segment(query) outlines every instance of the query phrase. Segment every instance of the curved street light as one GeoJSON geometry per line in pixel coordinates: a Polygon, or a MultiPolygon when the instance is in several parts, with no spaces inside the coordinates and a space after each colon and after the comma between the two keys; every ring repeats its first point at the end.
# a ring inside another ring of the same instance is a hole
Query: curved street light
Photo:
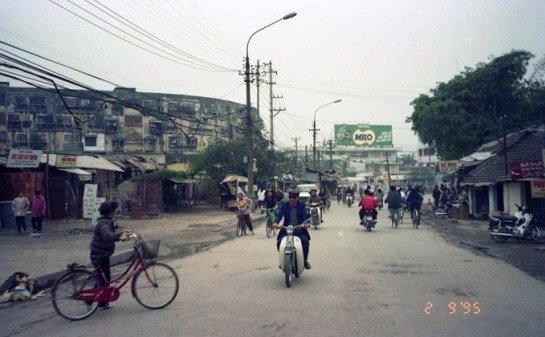
{"type": "Polygon", "coordinates": [[[316,130],[317,132],[316,125],[316,114],[318,110],[324,107],[329,105],[338,103],[342,101],[343,100],[340,99],[333,101],[318,107],[314,113],[313,126],[313,130],[312,128],[313,134],[313,168],[316,169],[316,130]]]}
{"type": "Polygon", "coordinates": [[[245,66],[246,97],[246,112],[247,120],[246,143],[247,165],[248,191],[248,197],[252,198],[254,197],[253,184],[253,155],[252,144],[250,135],[252,122],[251,121],[251,110],[250,81],[250,68],[248,50],[250,41],[254,35],[263,30],[283,20],[291,19],[297,15],[297,12],[292,12],[285,15],[281,18],[255,31],[249,38],[246,45],[245,66]]]}

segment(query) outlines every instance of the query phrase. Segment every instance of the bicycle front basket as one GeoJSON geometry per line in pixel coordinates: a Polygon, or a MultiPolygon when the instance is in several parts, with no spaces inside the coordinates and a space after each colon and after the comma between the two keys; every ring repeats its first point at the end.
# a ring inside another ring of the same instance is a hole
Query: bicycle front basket
{"type": "Polygon", "coordinates": [[[152,259],[157,258],[160,244],[160,240],[150,240],[148,241],[144,241],[141,243],[142,253],[144,259],[152,259]]]}

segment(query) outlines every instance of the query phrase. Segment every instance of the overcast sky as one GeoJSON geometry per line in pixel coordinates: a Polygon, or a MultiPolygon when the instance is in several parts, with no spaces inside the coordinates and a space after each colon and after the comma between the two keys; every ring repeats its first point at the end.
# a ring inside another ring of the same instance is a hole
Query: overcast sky
{"type": "MultiPolygon", "coordinates": [[[[524,49],[537,55],[534,61],[545,55],[545,0],[490,1],[365,1],[279,0],[275,1],[169,0],[72,0],[76,4],[117,27],[131,33],[132,38],[65,0],[0,0],[0,36],[2,40],[99,76],[121,85],[143,91],[215,97],[245,103],[244,79],[236,72],[242,69],[246,42],[254,31],[295,10],[297,17],[279,22],[255,35],[250,44],[249,52],[251,63],[271,61],[278,74],[275,78],[274,95],[284,97],[274,100],[274,108],[286,108],[274,118],[275,140],[279,148],[295,146],[292,138],[300,137],[299,146],[312,145],[311,127],[315,110],[320,106],[341,98],[341,103],[325,107],[317,112],[318,141],[333,138],[333,124],[350,123],[393,124],[394,145],[405,150],[415,150],[418,143],[405,119],[413,111],[408,103],[421,93],[425,93],[439,81],[447,81],[464,68],[515,49],[524,49]],[[104,13],[117,14],[162,42],[161,51],[146,47],[176,61],[169,61],[113,36],[54,4],[61,5],[101,27],[139,45],[145,45],[134,38],[147,39],[104,13]]],[[[40,63],[99,89],[112,90],[113,86],[39,60],[40,63]]],[[[269,128],[269,88],[264,84],[261,88],[261,115],[269,128]]],[[[252,93],[252,104],[256,102],[255,89],[252,93]]]]}

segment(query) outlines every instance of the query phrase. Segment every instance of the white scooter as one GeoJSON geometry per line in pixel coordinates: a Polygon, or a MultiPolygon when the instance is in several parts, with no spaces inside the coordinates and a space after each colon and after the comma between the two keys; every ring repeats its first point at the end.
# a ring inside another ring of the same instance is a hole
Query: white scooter
{"type": "Polygon", "coordinates": [[[351,207],[354,201],[354,197],[353,194],[347,194],[346,197],[346,203],[348,207],[351,207]]]}
{"type": "Polygon", "coordinates": [[[320,220],[321,220],[320,216],[319,207],[320,207],[318,203],[310,203],[309,206],[311,216],[310,220],[310,224],[315,227],[314,228],[316,231],[320,224],[320,220]]]}
{"type": "Polygon", "coordinates": [[[285,229],[287,234],[282,240],[279,247],[279,265],[285,276],[285,283],[287,287],[291,287],[293,276],[298,277],[304,272],[304,257],[302,244],[300,238],[294,235],[294,230],[297,228],[301,228],[311,219],[309,218],[300,225],[294,226],[279,226],[285,229]]]}

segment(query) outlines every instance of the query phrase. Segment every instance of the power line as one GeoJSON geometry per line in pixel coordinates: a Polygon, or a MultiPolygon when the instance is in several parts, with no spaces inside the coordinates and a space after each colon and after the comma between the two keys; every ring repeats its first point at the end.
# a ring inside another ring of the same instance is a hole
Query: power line
{"type": "MultiPolygon", "coordinates": [[[[157,56],[175,63],[189,67],[201,70],[208,71],[214,71],[223,72],[228,71],[206,67],[203,65],[197,66],[195,62],[191,62],[191,60],[185,60],[181,61],[167,57],[156,52],[143,46],[137,44],[127,39],[104,28],[74,12],[67,8],[57,3],[52,0],[47,0],[50,2],[83,20],[105,32],[118,38],[138,48],[146,51],[157,56]]],[[[158,49],[162,52],[166,54],[173,55],[160,49],[136,37],[136,39],[153,48],[158,49]]],[[[113,26],[115,28],[122,31],[127,35],[132,36],[117,27],[113,26]]],[[[227,70],[229,71],[235,71],[237,70],[227,70]]],[[[180,58],[175,56],[175,58],[182,59],[180,58]]],[[[79,7],[78,5],[75,6],[79,7]]],[[[134,36],[131,37],[135,38],[134,36]]]]}

